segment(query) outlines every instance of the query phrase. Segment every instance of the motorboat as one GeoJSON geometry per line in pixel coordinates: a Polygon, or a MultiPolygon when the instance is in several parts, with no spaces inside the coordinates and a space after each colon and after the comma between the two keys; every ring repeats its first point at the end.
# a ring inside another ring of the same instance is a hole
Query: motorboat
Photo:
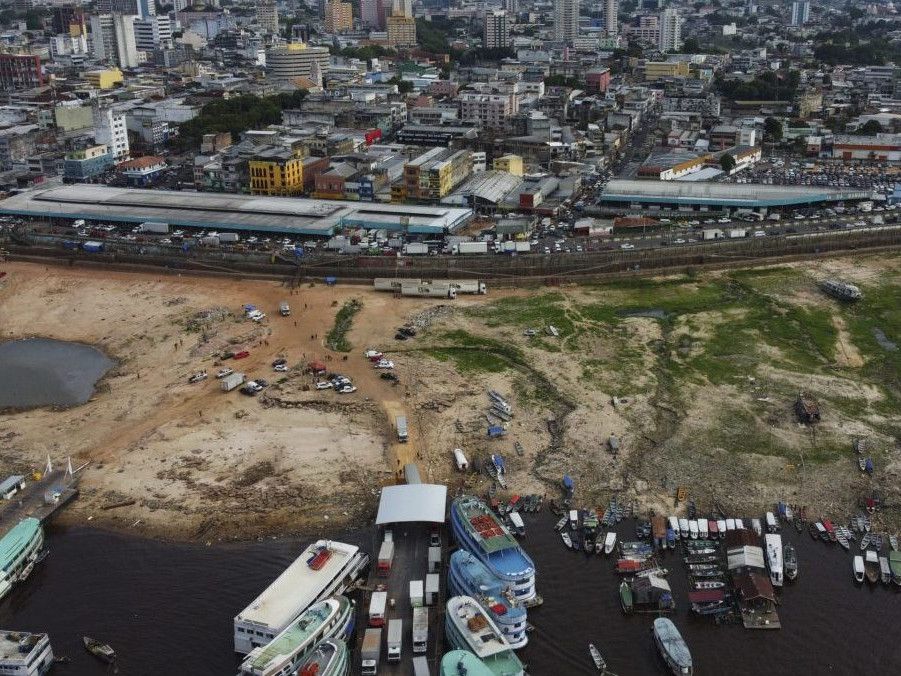
{"type": "Polygon", "coordinates": [[[682,539],[688,539],[690,535],[689,519],[683,517],[679,519],[679,526],[680,534],[682,539]]]}
{"type": "Polygon", "coordinates": [[[735,528],[736,530],[740,530],[744,529],[744,527],[743,520],[739,518],[735,518],[735,528]]]}
{"type": "Polygon", "coordinates": [[[578,527],[578,511],[574,509],[569,510],[569,523],[571,530],[575,531],[578,527]]]}
{"type": "Polygon", "coordinates": [[[607,555],[611,554],[616,544],[617,535],[614,531],[610,531],[605,535],[604,546],[604,554],[607,555]]]}
{"type": "Polygon", "coordinates": [[[705,519],[698,519],[697,523],[699,538],[702,539],[707,539],[709,536],[708,521],[705,519]]]}
{"type": "Polygon", "coordinates": [[[766,522],[766,527],[768,532],[773,533],[779,530],[779,525],[777,521],[773,512],[766,512],[765,518],[766,522]]]}
{"type": "Polygon", "coordinates": [[[735,530],[736,527],[734,518],[727,518],[725,524],[726,522],[726,529],[727,531],[731,531],[735,530]]]}
{"type": "Polygon", "coordinates": [[[679,519],[674,516],[668,517],[669,527],[673,532],[674,536],[676,540],[680,539],[680,532],[679,519]]]}
{"type": "Polygon", "coordinates": [[[795,580],[798,575],[798,564],[796,550],[790,543],[783,546],[783,562],[785,578],[791,581],[795,580]]]}
{"type": "Polygon", "coordinates": [[[714,538],[718,537],[718,524],[717,520],[711,519],[708,522],[708,532],[710,537],[714,538]]]}
{"type": "Polygon", "coordinates": [[[558,532],[562,531],[566,527],[568,520],[567,516],[562,516],[558,521],[555,526],[555,530],[558,532]]]}
{"type": "Polygon", "coordinates": [[[573,545],[572,540],[569,533],[564,532],[560,534],[564,543],[567,548],[572,549],[573,545]]]}
{"type": "Polygon", "coordinates": [[[853,570],[855,581],[858,583],[862,583],[864,581],[865,573],[864,562],[863,557],[859,555],[855,555],[853,558],[853,570]]]}
{"type": "Polygon", "coordinates": [[[719,538],[724,538],[727,530],[727,523],[725,519],[718,519],[716,523],[717,523],[717,530],[719,538]]]}
{"type": "Polygon", "coordinates": [[[890,584],[892,580],[892,575],[889,560],[886,556],[880,556],[879,561],[881,578],[881,582],[886,585],[890,584]]]}
{"type": "Polygon", "coordinates": [[[653,629],[654,639],[660,653],[672,674],[679,676],[693,676],[693,664],[691,654],[687,645],[673,622],[667,618],[656,618],[654,622],[653,629]]]}
{"type": "Polygon", "coordinates": [[[597,670],[602,672],[606,670],[606,663],[601,654],[594,644],[589,644],[589,652],[597,670]]]}
{"type": "Polygon", "coordinates": [[[762,525],[760,519],[756,518],[751,518],[751,526],[753,530],[757,536],[762,536],[762,525]]]}
{"type": "Polygon", "coordinates": [[[880,574],[879,558],[876,552],[872,550],[868,550],[865,552],[864,569],[867,581],[874,585],[879,580],[880,574]]]}
{"type": "Polygon", "coordinates": [[[689,522],[689,528],[690,538],[695,540],[698,539],[699,533],[698,523],[697,520],[691,519],[689,522]]]}

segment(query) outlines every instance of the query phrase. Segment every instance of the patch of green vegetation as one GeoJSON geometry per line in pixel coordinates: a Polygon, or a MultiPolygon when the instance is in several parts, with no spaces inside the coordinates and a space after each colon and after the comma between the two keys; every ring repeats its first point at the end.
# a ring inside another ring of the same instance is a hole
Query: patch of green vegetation
{"type": "Polygon", "coordinates": [[[362,307],[361,303],[355,299],[351,299],[350,301],[346,302],[336,315],[335,322],[333,327],[327,336],[327,346],[334,351],[346,352],[350,352],[351,346],[347,338],[347,335],[351,329],[354,317],[362,307]]]}
{"type": "Polygon", "coordinates": [[[489,351],[485,351],[475,348],[461,348],[445,347],[428,349],[426,353],[436,359],[443,362],[453,361],[458,372],[463,375],[482,372],[497,373],[505,370],[510,366],[506,360],[500,359],[489,351]]]}
{"type": "Polygon", "coordinates": [[[513,325],[523,330],[531,328],[541,332],[547,325],[552,325],[558,329],[563,337],[573,335],[576,327],[567,310],[565,297],[559,291],[530,296],[502,298],[488,306],[471,309],[470,313],[483,319],[488,327],[508,326],[513,325]]]}
{"type": "Polygon", "coordinates": [[[898,413],[901,400],[901,285],[887,283],[862,288],[864,298],[853,305],[841,304],[837,311],[844,320],[854,343],[866,360],[860,373],[888,390],[888,397],[877,405],[880,412],[898,413]],[[887,340],[896,344],[896,348],[881,344],[876,333],[881,332],[887,340]]]}

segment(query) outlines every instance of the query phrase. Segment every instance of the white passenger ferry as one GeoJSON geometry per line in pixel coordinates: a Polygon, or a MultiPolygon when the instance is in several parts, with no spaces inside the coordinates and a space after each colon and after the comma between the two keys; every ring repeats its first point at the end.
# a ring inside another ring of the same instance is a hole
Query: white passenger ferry
{"type": "Polygon", "coordinates": [[[329,596],[341,594],[358,578],[369,563],[369,556],[354,545],[325,540],[319,540],[307,548],[277,579],[240,613],[234,619],[234,640],[235,652],[246,655],[255,648],[267,645],[304,611],[314,603],[329,596]]]}

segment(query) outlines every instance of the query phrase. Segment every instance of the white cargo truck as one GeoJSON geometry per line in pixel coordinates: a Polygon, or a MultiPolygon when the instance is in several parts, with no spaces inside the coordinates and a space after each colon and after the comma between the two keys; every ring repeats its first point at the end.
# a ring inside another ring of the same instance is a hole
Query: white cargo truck
{"type": "Polygon", "coordinates": [[[413,580],[409,582],[410,598],[410,605],[415,608],[423,606],[424,586],[422,580],[413,580]]]}
{"type": "Polygon", "coordinates": [[[387,662],[394,663],[400,662],[402,650],[403,622],[401,619],[392,619],[388,622],[387,641],[387,662]]]}
{"type": "Polygon", "coordinates": [[[280,315],[285,317],[290,316],[291,312],[290,307],[287,301],[281,300],[279,306],[279,311],[280,315]]]}
{"type": "Polygon", "coordinates": [[[461,255],[474,254],[488,254],[488,243],[483,241],[479,242],[462,242],[457,245],[456,252],[461,255]]]}
{"type": "Polygon", "coordinates": [[[432,285],[420,284],[422,285],[405,285],[401,287],[401,295],[411,297],[428,297],[450,299],[456,299],[456,289],[448,284],[432,285]]]}
{"type": "Polygon", "coordinates": [[[747,233],[746,229],[738,229],[734,228],[729,230],[729,238],[735,239],[736,238],[742,238],[746,237],[747,233]]]}
{"type": "Polygon", "coordinates": [[[369,609],[368,620],[369,627],[379,627],[384,625],[385,621],[385,615],[387,603],[387,591],[377,591],[372,593],[369,609]]]}
{"type": "Polygon", "coordinates": [[[139,227],[139,231],[143,233],[162,234],[169,234],[169,223],[153,222],[144,222],[139,227]]]}
{"type": "Polygon", "coordinates": [[[240,236],[236,233],[227,232],[225,233],[221,233],[218,235],[220,243],[238,243],[240,240],[240,236]]]}
{"type": "Polygon", "coordinates": [[[403,250],[406,255],[427,255],[429,252],[429,248],[426,243],[411,242],[404,245],[403,250]]]}
{"type": "Polygon", "coordinates": [[[245,382],[246,378],[244,373],[233,373],[220,380],[220,389],[224,392],[229,392],[241,386],[245,382]]]}
{"type": "Polygon", "coordinates": [[[418,656],[413,658],[413,676],[431,676],[427,660],[427,658],[423,656],[418,656]]]}
{"type": "Polygon", "coordinates": [[[406,443],[408,440],[407,426],[407,422],[405,416],[396,416],[396,426],[397,434],[399,442],[406,443]]]}
{"type": "Polygon", "coordinates": [[[381,628],[371,628],[366,630],[364,637],[361,653],[361,673],[364,676],[376,676],[378,669],[381,654],[382,632],[381,628]]]}
{"type": "Polygon", "coordinates": [[[458,293],[483,295],[487,293],[487,286],[485,282],[472,279],[463,279],[461,280],[452,280],[429,282],[422,282],[425,283],[448,284],[455,288],[458,293]]]}
{"type": "Polygon", "coordinates": [[[412,650],[414,654],[425,653],[427,649],[428,635],[428,608],[422,607],[415,607],[413,611],[412,638],[412,650]]]}

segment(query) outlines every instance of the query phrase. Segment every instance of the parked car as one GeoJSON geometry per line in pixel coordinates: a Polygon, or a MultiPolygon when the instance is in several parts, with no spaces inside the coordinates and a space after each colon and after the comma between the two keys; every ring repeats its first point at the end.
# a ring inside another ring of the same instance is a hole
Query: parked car
{"type": "Polygon", "coordinates": [[[345,394],[356,392],[357,389],[354,385],[346,384],[337,390],[338,393],[345,394]]]}
{"type": "Polygon", "coordinates": [[[413,337],[417,335],[417,332],[415,328],[411,326],[405,326],[398,329],[399,332],[404,334],[409,337],[413,337]]]}
{"type": "Polygon", "coordinates": [[[394,369],[394,362],[391,360],[387,360],[383,359],[378,362],[373,368],[380,369],[394,369]]]}
{"type": "Polygon", "coordinates": [[[283,358],[278,358],[273,361],[272,364],[273,367],[281,366],[286,364],[287,360],[283,358]]]}
{"type": "Polygon", "coordinates": [[[257,385],[261,387],[262,388],[268,387],[269,384],[267,380],[263,379],[256,379],[255,381],[257,385]]]}
{"type": "Polygon", "coordinates": [[[216,375],[216,379],[220,379],[232,374],[234,371],[230,368],[226,367],[219,370],[216,375]]]}
{"type": "Polygon", "coordinates": [[[320,390],[331,389],[333,386],[331,382],[325,381],[320,381],[315,383],[315,389],[320,390]]]}
{"type": "Polygon", "coordinates": [[[623,250],[630,250],[635,248],[634,244],[628,243],[624,243],[619,246],[623,250]]]}
{"type": "Polygon", "coordinates": [[[242,350],[235,354],[234,355],[234,359],[237,360],[246,358],[250,356],[250,352],[246,350],[242,350]]]}
{"type": "Polygon", "coordinates": [[[370,349],[365,351],[364,356],[368,359],[381,359],[383,355],[381,351],[370,349]]]}
{"type": "Polygon", "coordinates": [[[404,341],[409,337],[402,333],[399,332],[395,334],[394,338],[397,340],[404,341]]]}
{"type": "Polygon", "coordinates": [[[188,379],[189,383],[195,383],[203,381],[207,378],[207,371],[201,371],[192,375],[188,379]]]}
{"type": "Polygon", "coordinates": [[[380,378],[394,382],[398,382],[399,380],[398,376],[393,373],[388,372],[384,372],[380,374],[380,378]]]}
{"type": "Polygon", "coordinates": [[[289,369],[287,365],[283,364],[279,364],[274,366],[274,371],[279,372],[287,372],[289,369]]]}
{"type": "Polygon", "coordinates": [[[533,329],[528,329],[524,330],[523,335],[529,337],[533,337],[537,335],[537,331],[533,329]]]}

